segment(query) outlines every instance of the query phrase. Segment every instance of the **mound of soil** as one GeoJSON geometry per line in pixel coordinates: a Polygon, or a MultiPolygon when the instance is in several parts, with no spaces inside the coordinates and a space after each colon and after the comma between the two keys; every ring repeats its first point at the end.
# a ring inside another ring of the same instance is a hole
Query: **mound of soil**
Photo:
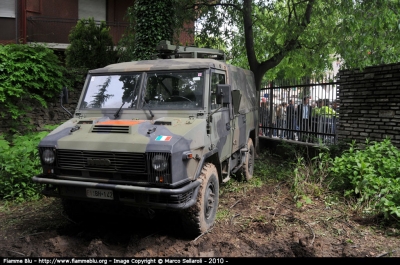
{"type": "Polygon", "coordinates": [[[6,207],[0,213],[0,256],[5,257],[368,257],[387,256],[400,257],[400,234],[398,225],[381,225],[379,220],[361,218],[348,211],[344,206],[339,204],[328,206],[317,198],[310,204],[297,208],[292,200],[288,188],[283,185],[272,184],[245,191],[230,192],[222,190],[216,224],[209,232],[196,238],[188,238],[182,231],[179,219],[172,213],[161,213],[150,219],[134,216],[120,216],[100,214],[81,222],[67,218],[64,213],[59,199],[45,198],[38,202],[6,207]]]}

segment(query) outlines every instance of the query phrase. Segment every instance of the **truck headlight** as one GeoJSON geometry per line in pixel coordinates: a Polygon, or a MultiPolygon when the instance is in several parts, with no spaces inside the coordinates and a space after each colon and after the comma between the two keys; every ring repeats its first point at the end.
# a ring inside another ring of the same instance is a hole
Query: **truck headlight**
{"type": "Polygon", "coordinates": [[[166,157],[162,155],[155,155],[152,159],[152,165],[153,169],[160,172],[166,170],[168,167],[168,161],[166,157]]]}
{"type": "Polygon", "coordinates": [[[50,149],[45,149],[42,154],[42,161],[46,164],[53,164],[55,159],[55,155],[53,151],[50,149]]]}

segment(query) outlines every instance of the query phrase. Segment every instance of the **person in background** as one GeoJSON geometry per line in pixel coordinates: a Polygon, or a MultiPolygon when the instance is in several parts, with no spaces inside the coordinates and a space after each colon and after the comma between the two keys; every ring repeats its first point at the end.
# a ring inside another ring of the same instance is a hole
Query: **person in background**
{"type": "Polygon", "coordinates": [[[334,100],[332,103],[332,108],[335,112],[335,115],[333,115],[332,122],[332,133],[335,134],[336,134],[336,131],[338,115],[339,113],[338,114],[339,109],[338,108],[338,104],[337,100],[334,100]]]}
{"type": "Polygon", "coordinates": [[[323,104],[323,100],[321,99],[319,99],[316,103],[315,107],[312,108],[312,117],[317,117],[315,116],[319,115],[320,108],[321,108],[323,104]]]}
{"type": "Polygon", "coordinates": [[[287,133],[287,139],[294,140],[295,140],[295,132],[294,132],[296,129],[296,111],[295,107],[293,103],[293,100],[289,100],[289,103],[286,108],[287,120],[287,126],[289,130],[287,133]]]}
{"type": "Polygon", "coordinates": [[[277,108],[276,104],[273,105],[271,116],[272,114],[272,122],[271,127],[273,128],[272,131],[272,135],[273,137],[277,137],[277,117],[276,113],[277,114],[276,110],[277,108]]]}
{"type": "Polygon", "coordinates": [[[324,101],[321,99],[319,99],[316,104],[316,107],[313,107],[312,110],[312,131],[314,132],[313,136],[313,140],[317,141],[317,138],[321,138],[321,134],[323,133],[323,118],[320,114],[321,109],[324,105],[324,101]]]}
{"type": "Polygon", "coordinates": [[[282,110],[281,112],[282,108],[282,104],[278,104],[276,111],[277,121],[277,127],[278,127],[277,131],[277,135],[279,136],[281,132],[282,124],[282,116],[281,118],[282,110]]]}
{"type": "Polygon", "coordinates": [[[262,135],[267,135],[267,133],[268,129],[266,127],[268,126],[269,118],[269,107],[267,104],[266,98],[264,97],[263,97],[261,102],[259,114],[259,119],[260,127],[265,127],[260,131],[262,131],[262,135]]]}
{"type": "Polygon", "coordinates": [[[279,118],[278,122],[278,126],[280,129],[279,136],[282,140],[284,138],[286,134],[287,122],[287,104],[288,103],[284,102],[280,104],[279,109],[278,111],[277,109],[277,117],[279,118]]]}
{"type": "MultiPolygon", "coordinates": [[[[329,101],[330,100],[326,99],[322,101],[322,106],[319,111],[320,122],[320,126],[318,127],[322,128],[322,132],[324,133],[333,134],[333,119],[336,115],[336,113],[334,109],[329,106],[329,101]]],[[[328,137],[324,137],[324,139],[330,139],[330,136],[326,136],[328,137]]]]}
{"type": "Polygon", "coordinates": [[[318,105],[318,101],[312,101],[311,106],[312,108],[316,108],[318,105]]]}
{"type": "Polygon", "coordinates": [[[332,108],[336,113],[337,111],[337,100],[334,100],[332,103],[332,108]]]}
{"type": "Polygon", "coordinates": [[[299,104],[294,104],[295,112],[295,132],[294,136],[295,134],[295,139],[298,140],[299,136],[299,132],[300,128],[298,122],[298,115],[297,111],[299,104]]]}
{"type": "Polygon", "coordinates": [[[310,97],[306,96],[303,99],[303,103],[298,106],[297,109],[297,114],[298,114],[297,118],[299,126],[300,131],[299,134],[299,141],[308,141],[310,137],[311,124],[312,120],[312,108],[309,104],[309,98],[310,97]]]}

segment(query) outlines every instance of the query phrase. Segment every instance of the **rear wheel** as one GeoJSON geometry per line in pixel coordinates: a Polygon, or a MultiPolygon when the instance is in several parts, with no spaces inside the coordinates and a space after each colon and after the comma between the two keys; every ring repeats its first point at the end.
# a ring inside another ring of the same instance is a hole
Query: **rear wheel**
{"type": "Polygon", "coordinates": [[[247,147],[248,151],[246,154],[245,160],[240,171],[241,179],[248,181],[253,177],[254,165],[254,159],[255,151],[252,139],[250,137],[248,140],[247,147]]]}
{"type": "Polygon", "coordinates": [[[210,163],[206,163],[203,168],[200,177],[202,181],[198,195],[196,204],[189,208],[185,210],[182,214],[182,222],[186,233],[192,236],[196,236],[205,232],[209,230],[213,226],[215,219],[218,205],[219,201],[219,188],[218,173],[214,165],[210,163]]]}

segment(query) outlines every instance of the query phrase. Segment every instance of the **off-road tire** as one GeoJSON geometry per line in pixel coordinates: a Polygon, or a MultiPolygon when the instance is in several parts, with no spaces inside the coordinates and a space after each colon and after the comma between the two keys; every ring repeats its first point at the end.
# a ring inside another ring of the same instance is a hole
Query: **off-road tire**
{"type": "Polygon", "coordinates": [[[254,167],[255,150],[252,139],[250,137],[248,140],[247,147],[248,151],[246,154],[245,160],[239,173],[242,180],[248,181],[253,177],[254,167]]]}
{"type": "Polygon", "coordinates": [[[188,236],[197,236],[209,230],[214,224],[215,219],[219,201],[219,186],[218,173],[215,166],[211,163],[207,163],[203,166],[200,178],[203,181],[200,185],[196,204],[187,209],[182,212],[181,218],[184,230],[188,236]]]}
{"type": "Polygon", "coordinates": [[[80,222],[88,218],[89,215],[85,206],[85,202],[76,200],[66,199],[62,199],[62,204],[64,212],[68,218],[75,222],[80,222]]]}

